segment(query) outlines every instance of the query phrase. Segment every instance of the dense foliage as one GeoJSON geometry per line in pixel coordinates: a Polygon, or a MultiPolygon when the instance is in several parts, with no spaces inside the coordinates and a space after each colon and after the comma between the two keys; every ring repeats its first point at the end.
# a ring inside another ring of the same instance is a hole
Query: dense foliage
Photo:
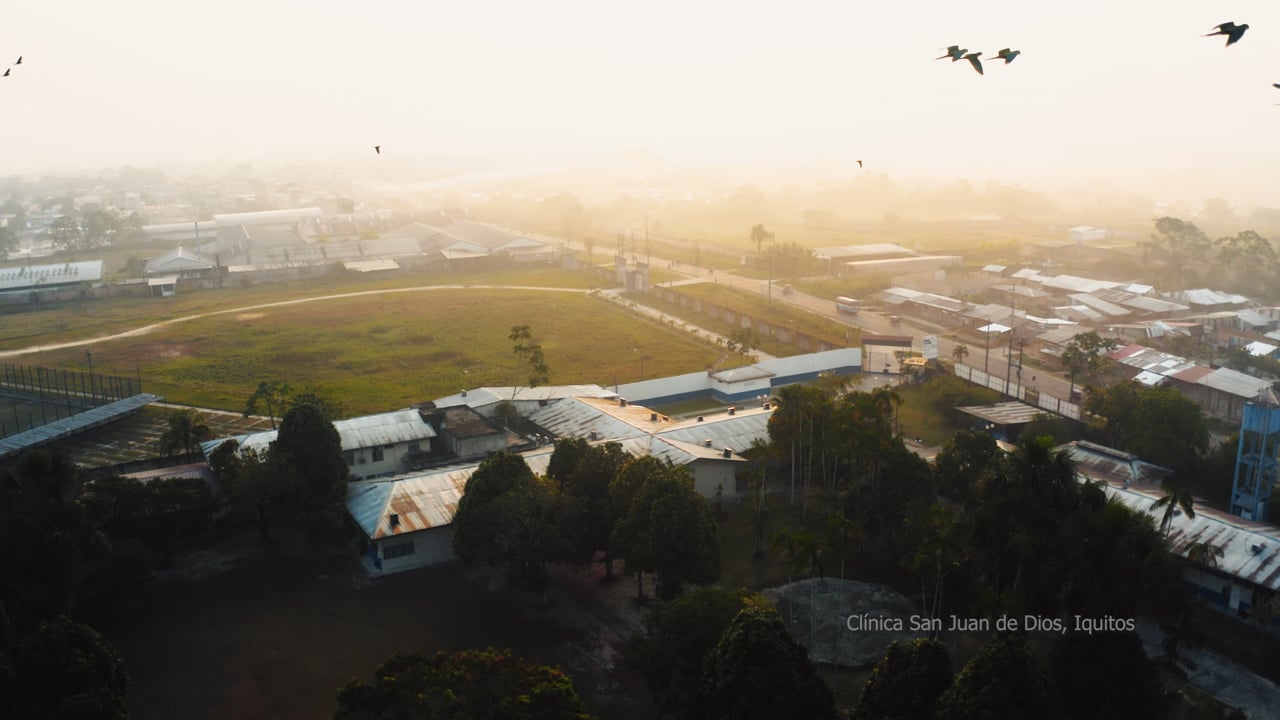
{"type": "Polygon", "coordinates": [[[473,651],[450,654],[440,653],[433,656],[418,654],[397,654],[378,667],[373,684],[354,679],[339,691],[335,720],[538,720],[589,720],[571,679],[558,669],[528,663],[506,651],[473,651]]]}

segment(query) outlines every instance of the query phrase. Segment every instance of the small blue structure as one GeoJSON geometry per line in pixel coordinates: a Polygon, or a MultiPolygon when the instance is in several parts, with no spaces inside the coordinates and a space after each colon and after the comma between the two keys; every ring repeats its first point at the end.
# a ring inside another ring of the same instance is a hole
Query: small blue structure
{"type": "Polygon", "coordinates": [[[1280,407],[1256,403],[1246,403],[1244,407],[1231,498],[1230,512],[1248,520],[1264,521],[1268,502],[1277,477],[1277,455],[1280,450],[1280,407]]]}

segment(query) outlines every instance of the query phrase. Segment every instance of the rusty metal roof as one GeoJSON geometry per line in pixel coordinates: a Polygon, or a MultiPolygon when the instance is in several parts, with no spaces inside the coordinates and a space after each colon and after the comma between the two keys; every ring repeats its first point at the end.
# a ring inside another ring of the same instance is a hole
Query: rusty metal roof
{"type": "Polygon", "coordinates": [[[348,484],[346,505],[349,513],[370,539],[376,539],[450,525],[455,514],[466,483],[479,465],[470,465],[378,482],[357,482],[348,484]],[[396,516],[394,527],[391,520],[392,515],[396,516]]]}
{"type": "MultiPolygon", "coordinates": [[[[1188,517],[1179,509],[1171,521],[1167,542],[1171,551],[1185,557],[1193,546],[1202,542],[1222,550],[1222,558],[1216,558],[1216,571],[1274,590],[1280,590],[1280,528],[1270,524],[1251,521],[1208,506],[1195,505],[1195,518],[1188,517]]],[[[1084,441],[1078,441],[1059,447],[1068,451],[1075,462],[1078,477],[1101,482],[1109,497],[1153,518],[1157,524],[1164,510],[1151,507],[1165,494],[1161,487],[1161,480],[1173,471],[1142,461],[1130,454],[1084,441]]]]}

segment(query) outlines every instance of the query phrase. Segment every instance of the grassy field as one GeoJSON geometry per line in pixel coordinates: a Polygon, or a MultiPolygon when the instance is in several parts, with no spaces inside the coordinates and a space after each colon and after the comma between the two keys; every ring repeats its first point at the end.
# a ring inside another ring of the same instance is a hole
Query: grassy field
{"type": "MultiPolygon", "coordinates": [[[[416,292],[390,292],[215,315],[166,326],[140,336],[100,342],[92,346],[97,369],[141,372],[144,389],[177,403],[238,411],[260,381],[280,380],[297,387],[310,386],[341,401],[351,415],[399,408],[473,386],[525,384],[529,374],[512,353],[508,332],[513,324],[528,324],[544,350],[554,384],[597,383],[610,385],[639,379],[642,371],[631,349],[646,349],[645,374],[658,377],[706,369],[723,354],[713,346],[656,323],[637,319],[625,309],[582,293],[523,290],[444,289],[416,292]]],[[[40,364],[73,368],[84,361],[82,347],[42,352],[40,364]]]]}
{"type": "Polygon", "coordinates": [[[165,298],[141,297],[121,297],[39,306],[35,309],[11,308],[2,315],[5,332],[0,339],[0,351],[95,337],[194,314],[222,312],[254,305],[290,301],[319,295],[388,290],[435,285],[508,285],[586,289],[599,286],[599,280],[585,273],[555,268],[534,267],[472,273],[404,273],[378,278],[354,273],[336,272],[326,276],[302,281],[276,283],[240,288],[232,280],[222,289],[184,289],[179,295],[165,298]]]}
{"type": "MultiPolygon", "coordinates": [[[[677,287],[677,291],[689,296],[736,309],[777,324],[784,324],[796,330],[819,338],[836,347],[855,345],[860,341],[860,329],[843,325],[823,317],[791,307],[779,301],[771,304],[766,299],[754,294],[714,283],[700,283],[677,287]]],[[[725,334],[738,327],[673,303],[668,303],[649,293],[626,293],[628,299],[657,309],[721,334],[725,334]]],[[[773,354],[786,356],[805,352],[792,344],[779,342],[775,353],[775,344],[771,338],[764,338],[760,349],[773,354]]]]}

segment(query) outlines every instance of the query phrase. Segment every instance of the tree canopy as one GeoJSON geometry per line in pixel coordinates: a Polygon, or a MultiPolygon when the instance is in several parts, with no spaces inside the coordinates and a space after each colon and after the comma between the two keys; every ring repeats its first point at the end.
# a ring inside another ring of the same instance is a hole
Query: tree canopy
{"type": "Polygon", "coordinates": [[[988,642],[963,669],[937,703],[937,720],[977,720],[989,718],[1036,718],[1040,720],[1060,720],[1064,718],[1061,702],[1054,687],[1043,670],[1029,652],[1022,637],[1017,635],[1001,635],[988,642]]]}
{"type": "Polygon", "coordinates": [[[706,659],[703,686],[707,718],[730,720],[776,720],[780,718],[833,719],[838,718],[831,690],[818,674],[805,649],[790,635],[777,611],[769,606],[751,605],[739,611],[706,659]]]}
{"type": "Polygon", "coordinates": [[[386,661],[375,671],[372,685],[356,678],[340,690],[334,720],[544,720],[590,720],[570,678],[559,669],[528,663],[506,650],[498,651],[489,649],[428,656],[421,654],[397,654],[386,661]]]}
{"type": "Polygon", "coordinates": [[[634,636],[624,648],[625,665],[641,676],[654,697],[659,713],[677,720],[698,720],[706,716],[702,692],[704,662],[738,613],[747,606],[766,602],[763,598],[746,589],[732,590],[714,586],[695,590],[669,603],[659,605],[652,610],[647,619],[645,633],[634,636]]]}
{"type": "Polygon", "coordinates": [[[884,656],[874,667],[852,716],[852,720],[914,720],[933,717],[934,705],[954,681],[950,657],[945,645],[936,640],[919,638],[906,643],[894,642],[889,645],[884,656]]]}

